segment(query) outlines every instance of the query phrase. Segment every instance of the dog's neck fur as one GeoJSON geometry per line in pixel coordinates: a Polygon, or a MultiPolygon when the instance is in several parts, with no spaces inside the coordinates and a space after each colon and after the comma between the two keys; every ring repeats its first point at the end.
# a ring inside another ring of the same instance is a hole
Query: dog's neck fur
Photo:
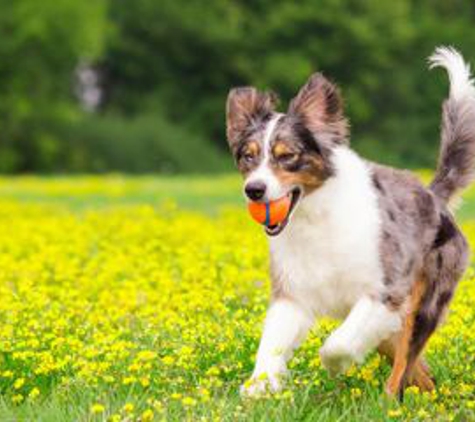
{"type": "Polygon", "coordinates": [[[378,295],[382,285],[382,271],[379,259],[380,215],[377,203],[377,197],[371,182],[371,174],[365,162],[347,147],[342,146],[334,149],[332,158],[336,173],[322,187],[305,197],[299,205],[288,226],[279,236],[269,239],[273,266],[273,273],[277,275],[275,282],[283,284],[277,287],[293,296],[299,296],[316,314],[337,317],[343,317],[362,294],[378,295]]]}
{"type": "Polygon", "coordinates": [[[325,182],[323,186],[303,198],[296,210],[289,227],[282,234],[293,231],[292,226],[310,223],[317,226],[325,219],[335,216],[343,216],[347,219],[351,219],[353,223],[357,224],[362,221],[353,218],[365,218],[365,216],[357,214],[361,208],[367,209],[367,201],[372,204],[376,204],[376,196],[372,185],[370,172],[365,162],[354,152],[346,146],[341,146],[334,149],[332,153],[332,163],[335,169],[335,174],[325,182]]]}

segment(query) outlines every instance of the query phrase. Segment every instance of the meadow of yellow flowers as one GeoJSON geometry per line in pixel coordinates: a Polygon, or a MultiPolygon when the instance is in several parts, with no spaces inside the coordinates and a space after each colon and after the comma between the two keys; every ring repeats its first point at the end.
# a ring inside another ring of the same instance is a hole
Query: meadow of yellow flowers
{"type": "MultiPolygon", "coordinates": [[[[128,421],[177,420],[475,420],[475,273],[471,267],[461,284],[446,323],[431,342],[426,354],[438,381],[436,393],[422,394],[411,387],[403,405],[385,399],[381,390],[390,367],[374,353],[362,367],[352,367],[347,374],[331,379],[321,367],[317,350],[336,322],[321,320],[291,362],[292,375],[284,392],[255,401],[240,400],[237,387],[249,377],[268,298],[267,249],[264,235],[239,206],[239,181],[232,178],[191,181],[175,179],[168,183],[150,178],[80,178],[62,179],[0,179],[0,420],[93,420],[128,421]],[[209,195],[211,205],[192,199],[209,195]]],[[[471,243],[475,245],[475,223],[466,212],[463,225],[471,243]]]]}

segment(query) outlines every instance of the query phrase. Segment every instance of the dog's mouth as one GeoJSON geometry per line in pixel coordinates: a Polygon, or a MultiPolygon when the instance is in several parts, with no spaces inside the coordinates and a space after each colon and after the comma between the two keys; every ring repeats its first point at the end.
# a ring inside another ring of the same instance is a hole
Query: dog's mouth
{"type": "Polygon", "coordinates": [[[291,217],[297,205],[301,198],[302,194],[302,190],[298,187],[292,189],[288,194],[291,198],[291,202],[289,210],[284,220],[277,224],[273,225],[266,225],[265,228],[267,235],[272,236],[276,236],[280,234],[284,230],[288,224],[291,217]]]}

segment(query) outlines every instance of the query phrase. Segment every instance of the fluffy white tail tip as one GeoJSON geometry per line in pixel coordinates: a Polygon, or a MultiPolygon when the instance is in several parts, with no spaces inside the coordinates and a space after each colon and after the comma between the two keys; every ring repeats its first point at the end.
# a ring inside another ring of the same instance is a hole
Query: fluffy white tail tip
{"type": "Polygon", "coordinates": [[[450,83],[450,97],[457,100],[462,99],[468,95],[475,95],[474,81],[471,76],[470,68],[469,64],[465,62],[462,56],[455,48],[451,47],[440,46],[436,48],[435,52],[428,59],[430,68],[441,67],[445,68],[448,72],[450,83]]]}

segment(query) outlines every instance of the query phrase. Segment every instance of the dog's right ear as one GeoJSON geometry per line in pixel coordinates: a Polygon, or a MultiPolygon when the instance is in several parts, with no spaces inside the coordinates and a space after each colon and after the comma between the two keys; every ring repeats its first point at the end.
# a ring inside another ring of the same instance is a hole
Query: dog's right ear
{"type": "Polygon", "coordinates": [[[226,110],[227,137],[230,147],[234,151],[236,146],[243,137],[246,132],[261,121],[267,119],[275,109],[277,101],[276,95],[272,93],[260,92],[255,87],[239,87],[231,90],[228,95],[226,110]]]}

